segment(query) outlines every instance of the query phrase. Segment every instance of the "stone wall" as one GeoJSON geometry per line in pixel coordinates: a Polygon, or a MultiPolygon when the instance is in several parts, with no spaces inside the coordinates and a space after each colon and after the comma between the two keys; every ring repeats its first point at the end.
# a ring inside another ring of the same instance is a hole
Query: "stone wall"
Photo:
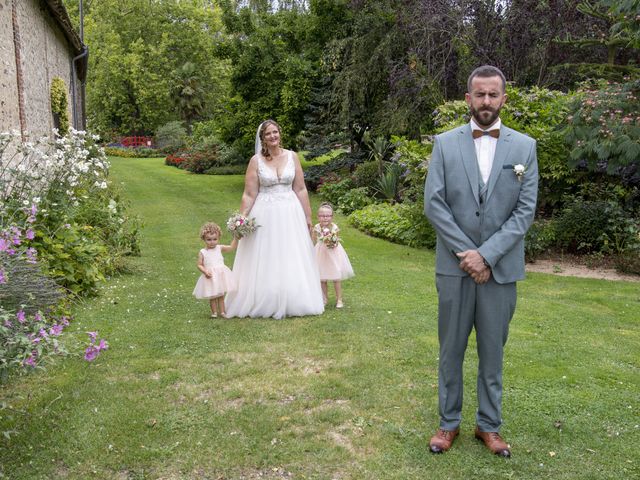
{"type": "MultiPolygon", "coordinates": [[[[49,135],[54,126],[50,102],[50,92],[51,82],[54,77],[61,77],[66,84],[69,104],[68,111],[71,126],[74,126],[71,87],[72,68],[71,63],[74,53],[63,32],[43,0],[15,0],[15,11],[19,34],[20,69],[16,65],[16,53],[14,41],[14,22],[12,18],[14,0],[0,0],[0,131],[15,129],[20,131],[20,111],[18,89],[20,74],[22,81],[24,125],[29,136],[49,135]]],[[[81,110],[77,99],[78,113],[81,110]]],[[[79,92],[78,82],[75,89],[79,92]]]]}

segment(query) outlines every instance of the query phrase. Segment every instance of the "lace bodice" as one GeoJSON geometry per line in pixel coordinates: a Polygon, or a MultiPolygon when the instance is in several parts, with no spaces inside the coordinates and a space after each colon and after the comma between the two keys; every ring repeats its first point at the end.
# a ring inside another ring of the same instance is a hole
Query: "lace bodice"
{"type": "Polygon", "coordinates": [[[259,189],[260,194],[274,194],[292,192],[292,185],[295,175],[295,167],[292,154],[289,150],[286,163],[279,178],[274,168],[269,166],[262,156],[258,156],[258,167],[259,189]]]}

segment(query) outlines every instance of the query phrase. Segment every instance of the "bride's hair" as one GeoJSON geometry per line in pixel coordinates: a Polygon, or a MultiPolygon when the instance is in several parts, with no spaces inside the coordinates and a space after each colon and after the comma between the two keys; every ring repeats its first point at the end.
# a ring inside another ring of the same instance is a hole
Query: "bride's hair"
{"type": "Polygon", "coordinates": [[[271,119],[263,121],[259,128],[259,138],[261,143],[261,147],[260,152],[264,157],[269,157],[270,153],[264,142],[264,133],[266,129],[269,125],[273,125],[277,128],[279,133],[281,134],[281,128],[277,122],[271,119]]]}

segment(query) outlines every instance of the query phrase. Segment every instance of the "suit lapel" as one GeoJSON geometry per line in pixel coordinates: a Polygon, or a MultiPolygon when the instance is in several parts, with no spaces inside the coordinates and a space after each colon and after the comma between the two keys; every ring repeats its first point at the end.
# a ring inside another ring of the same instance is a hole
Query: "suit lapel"
{"type": "Polygon", "coordinates": [[[475,147],[471,132],[471,128],[469,124],[459,130],[458,140],[462,162],[476,202],[479,206],[479,172],[475,147]]]}
{"type": "Polygon", "coordinates": [[[504,164],[508,157],[512,144],[512,130],[502,125],[500,135],[496,147],[494,158],[490,175],[488,182],[487,197],[487,202],[489,199],[493,191],[502,172],[504,164]]]}

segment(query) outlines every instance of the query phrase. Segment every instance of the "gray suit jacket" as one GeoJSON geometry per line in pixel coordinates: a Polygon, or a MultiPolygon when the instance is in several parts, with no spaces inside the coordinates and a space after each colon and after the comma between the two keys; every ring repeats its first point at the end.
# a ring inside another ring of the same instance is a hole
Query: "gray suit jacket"
{"type": "Polygon", "coordinates": [[[502,125],[485,197],[482,202],[479,193],[480,176],[470,124],[436,135],[425,187],[425,214],[437,231],[436,264],[436,274],[462,276],[468,275],[459,266],[459,260],[455,254],[466,250],[477,249],[491,267],[493,279],[502,284],[524,279],[524,237],[533,220],[537,198],[538,172],[535,140],[523,134],[502,125]],[[519,164],[527,168],[520,181],[514,171],[514,166],[519,164]]]}

